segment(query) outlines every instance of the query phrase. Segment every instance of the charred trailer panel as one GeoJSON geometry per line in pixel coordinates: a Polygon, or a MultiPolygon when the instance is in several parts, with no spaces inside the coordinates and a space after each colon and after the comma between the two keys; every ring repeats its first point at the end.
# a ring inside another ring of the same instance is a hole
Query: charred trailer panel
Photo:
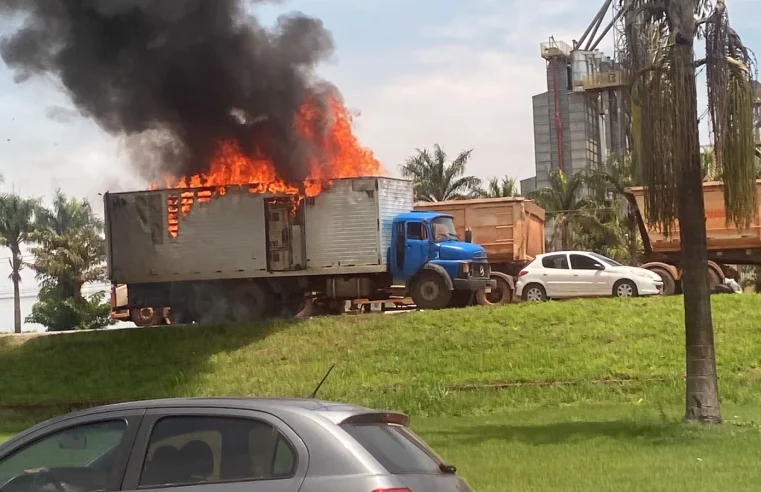
{"type": "Polygon", "coordinates": [[[108,266],[112,283],[140,283],[256,277],[268,273],[267,231],[265,221],[266,196],[250,193],[247,187],[228,187],[220,190],[201,189],[148,191],[125,193],[109,193],[105,195],[105,214],[107,218],[108,266]]]}

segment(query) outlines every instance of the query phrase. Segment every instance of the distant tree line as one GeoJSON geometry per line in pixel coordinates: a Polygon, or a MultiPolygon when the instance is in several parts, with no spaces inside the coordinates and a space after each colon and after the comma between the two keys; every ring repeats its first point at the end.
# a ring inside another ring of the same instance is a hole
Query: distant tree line
{"type": "Polygon", "coordinates": [[[47,206],[38,198],[21,196],[16,193],[0,193],[0,243],[11,251],[10,266],[14,292],[14,333],[22,333],[20,298],[21,271],[27,267],[33,270],[40,285],[38,298],[25,322],[42,324],[49,331],[101,328],[113,324],[110,314],[110,305],[104,301],[104,293],[99,293],[86,297],[82,293],[82,287],[87,283],[105,281],[105,241],[103,237],[103,223],[94,213],[88,200],[70,198],[57,189],[51,206],[47,206]],[[25,262],[22,253],[24,247],[29,248],[35,260],[30,263],[25,262]]]}

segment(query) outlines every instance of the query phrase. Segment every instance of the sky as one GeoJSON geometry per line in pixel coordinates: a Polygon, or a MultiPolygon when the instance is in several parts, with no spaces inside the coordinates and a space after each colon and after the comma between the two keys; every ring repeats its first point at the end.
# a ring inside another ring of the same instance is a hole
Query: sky
{"type": "MultiPolygon", "coordinates": [[[[331,60],[320,67],[319,74],[340,88],[347,106],[356,111],[355,132],[364,144],[372,149],[388,171],[395,175],[400,164],[417,149],[440,143],[449,155],[474,148],[468,172],[481,178],[509,175],[521,179],[534,175],[531,96],[546,90],[545,61],[540,57],[539,44],[552,36],[568,43],[579,38],[604,1],[600,0],[343,0],[285,0],[272,5],[260,6],[255,9],[263,23],[272,24],[280,13],[298,11],[321,19],[334,36],[336,51],[331,60]]],[[[70,195],[89,198],[99,212],[102,208],[101,192],[145,188],[145,184],[130,167],[120,142],[101,131],[94,123],[78,115],[60,88],[60,83],[51,78],[34,78],[21,84],[14,83],[13,75],[0,60],[0,171],[6,179],[1,190],[48,198],[58,186],[70,195]]],[[[757,0],[727,0],[731,23],[749,47],[761,50],[757,0]]],[[[3,267],[8,268],[5,261],[0,262],[0,297],[11,290],[3,267]]],[[[0,18],[0,35],[9,33],[14,26],[0,18]]],[[[34,289],[33,274],[25,272],[25,290],[34,289]]],[[[610,35],[600,48],[612,55],[613,39],[610,35]]],[[[5,324],[0,318],[0,332],[5,324]]]]}

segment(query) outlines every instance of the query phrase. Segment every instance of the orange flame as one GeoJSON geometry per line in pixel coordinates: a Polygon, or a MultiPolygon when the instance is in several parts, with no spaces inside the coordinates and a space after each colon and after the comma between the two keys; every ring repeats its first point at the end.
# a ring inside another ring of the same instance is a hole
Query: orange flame
{"type": "MultiPolygon", "coordinates": [[[[352,120],[347,110],[337,97],[330,96],[327,102],[328,114],[324,115],[313,97],[307,98],[294,118],[294,127],[300,135],[317,149],[319,157],[308,163],[310,174],[303,184],[304,196],[316,196],[332,179],[362,176],[375,176],[383,174],[383,169],[371,150],[362,146],[352,131],[352,120]],[[329,122],[326,135],[316,135],[312,130],[314,121],[327,118],[329,122]]],[[[175,189],[192,188],[212,188],[219,193],[224,193],[223,187],[230,185],[247,185],[251,193],[269,192],[291,194],[300,194],[298,187],[284,182],[278,174],[272,161],[265,157],[244,155],[236,141],[225,141],[220,143],[217,153],[210,164],[208,172],[185,177],[166,176],[162,187],[158,182],[151,185],[150,189],[169,188],[175,189]]],[[[207,202],[211,197],[211,190],[199,192],[198,203],[207,202]]],[[[184,196],[179,205],[184,213],[193,201],[192,196],[187,201],[184,196]]]]}
{"type": "MultiPolygon", "coordinates": [[[[179,233],[179,217],[188,215],[194,202],[201,204],[210,202],[214,194],[224,196],[229,185],[248,186],[249,193],[262,193],[266,192],[298,195],[297,201],[306,196],[316,196],[334,179],[363,176],[377,176],[385,172],[371,150],[362,146],[352,131],[352,118],[338,97],[330,96],[327,102],[327,116],[312,96],[306,99],[295,116],[293,124],[298,133],[318,150],[319,157],[308,163],[310,174],[303,184],[303,191],[296,186],[286,183],[277,173],[273,161],[261,156],[244,155],[236,141],[225,141],[220,143],[217,153],[210,164],[208,172],[185,177],[168,176],[164,178],[163,188],[178,189],[180,193],[167,196],[167,225],[170,236],[176,238],[179,233]],[[325,119],[329,122],[327,131],[318,135],[313,131],[316,123],[325,119]]],[[[161,187],[158,183],[153,183],[149,188],[155,190],[161,187]]]]}

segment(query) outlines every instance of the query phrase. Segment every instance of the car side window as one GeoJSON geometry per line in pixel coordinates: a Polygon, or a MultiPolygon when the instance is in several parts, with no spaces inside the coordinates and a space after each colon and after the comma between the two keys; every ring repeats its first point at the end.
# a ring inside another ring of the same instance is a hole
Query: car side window
{"type": "Polygon", "coordinates": [[[183,485],[282,478],[293,476],[297,462],[296,451],[277,429],[262,420],[205,416],[179,416],[161,418],[153,428],[139,483],[140,488],[162,487],[169,485],[183,485]]]}
{"type": "Polygon", "coordinates": [[[407,238],[414,240],[423,240],[427,239],[426,234],[426,230],[421,222],[407,222],[407,238]]]}
{"type": "Polygon", "coordinates": [[[583,255],[575,254],[570,255],[571,261],[571,265],[572,269],[577,270],[598,270],[595,266],[596,264],[600,264],[601,262],[587,256],[583,255]]]}
{"type": "Polygon", "coordinates": [[[0,461],[0,486],[3,492],[16,492],[32,490],[76,490],[80,492],[91,492],[106,489],[107,481],[114,465],[117,449],[124,436],[127,425],[124,420],[109,420],[71,427],[54,433],[32,443],[0,461]]]}
{"type": "Polygon", "coordinates": [[[542,267],[550,269],[569,269],[567,255],[563,254],[558,254],[545,257],[542,260],[542,267]]]}

